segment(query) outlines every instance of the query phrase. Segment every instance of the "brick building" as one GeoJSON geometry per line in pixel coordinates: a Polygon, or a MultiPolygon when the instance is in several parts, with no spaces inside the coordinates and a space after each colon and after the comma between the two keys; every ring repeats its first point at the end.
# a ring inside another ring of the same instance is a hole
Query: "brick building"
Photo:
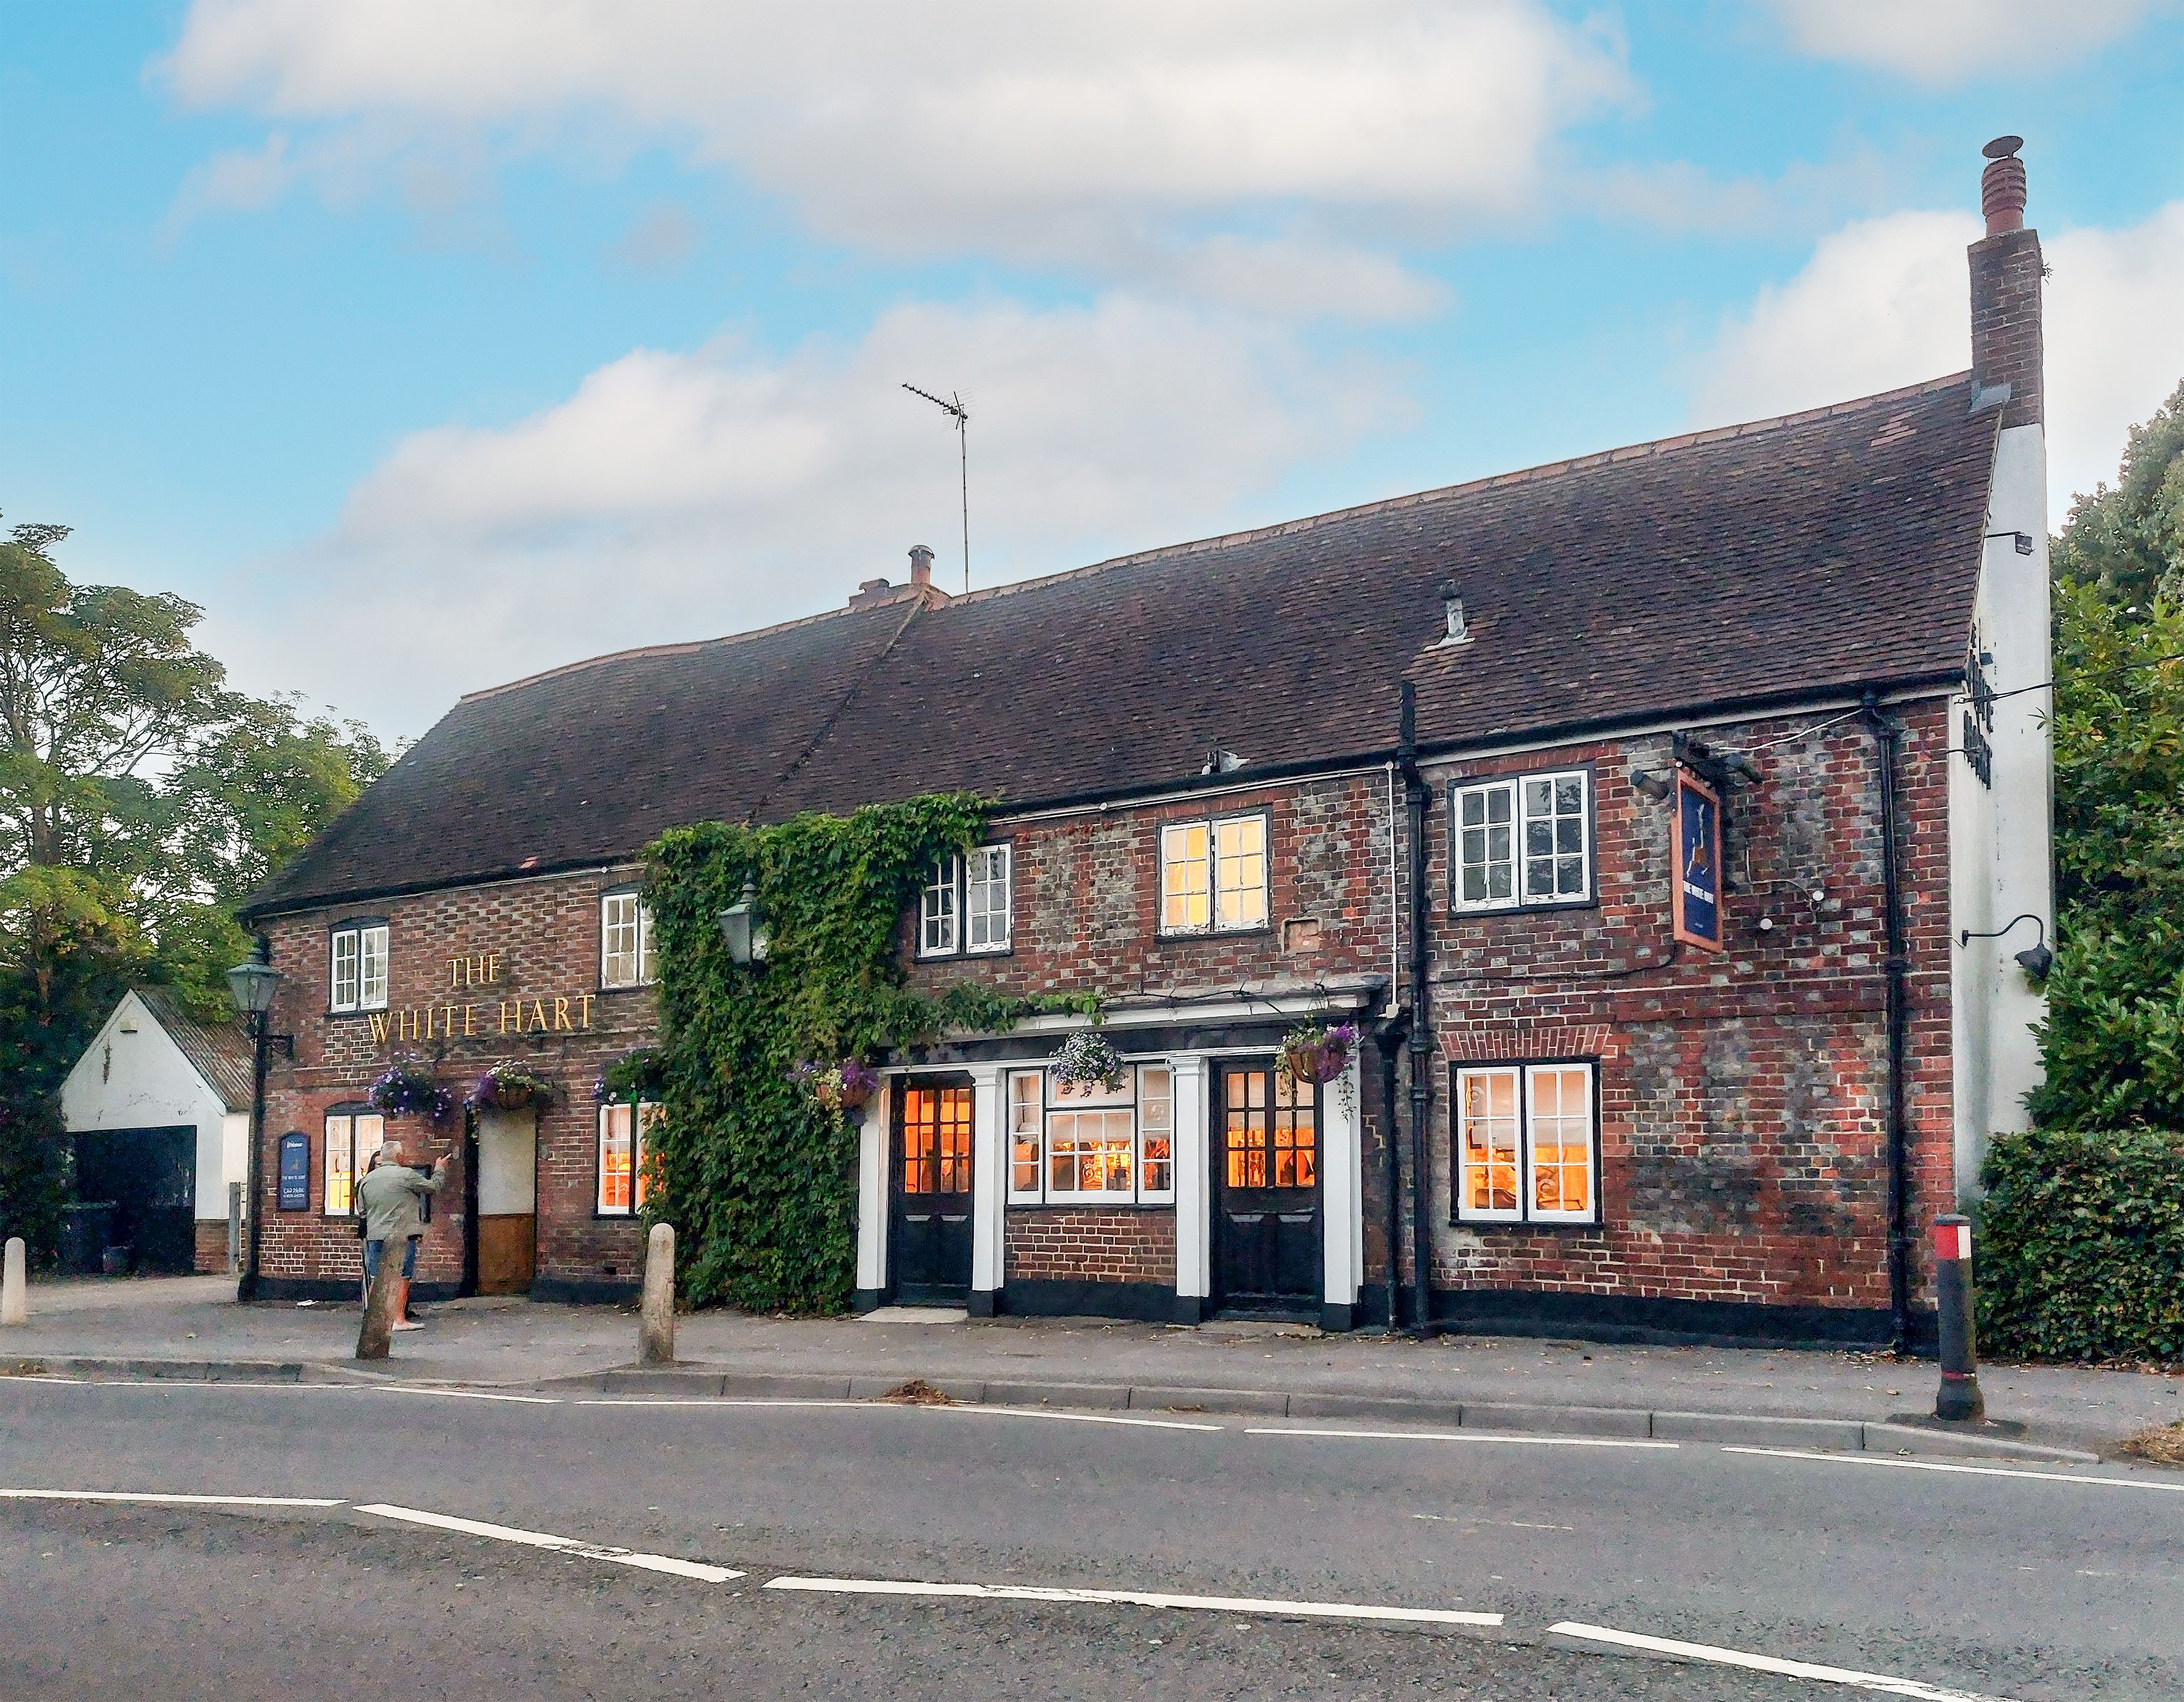
{"type": "Polygon", "coordinates": [[[569,1090],[552,1110],[470,1119],[418,1272],[422,1293],[518,1288],[560,1299],[623,1296],[638,1280],[639,1109],[593,1103],[601,1068],[654,1032],[651,945],[636,885],[643,848],[667,826],[702,819],[769,820],[960,787],[997,800],[987,843],[937,870],[902,929],[914,981],[1102,995],[1102,1026],[1128,1067],[1110,1091],[1064,1090],[1049,1066],[1080,1018],[1043,1017],[891,1060],[861,1133],[858,1299],[953,1298],[975,1311],[1085,1311],[1194,1321],[1217,1310],[1641,1338],[1878,1341],[1921,1327],[1924,1224],[1970,1188],[1987,1133],[2021,1123],[2040,996],[2015,958],[2049,916],[2048,748],[2036,687],[2049,670],[2037,236],[2022,228],[2023,169],[1999,143],[1973,275],[1973,371],[1802,414],[1708,431],[950,598],[916,549],[907,586],[869,581],[837,612],[736,637],[610,655],[465,698],[252,905],[284,982],[274,1026],[295,1038],[270,1085],[254,1196],[263,1291],[346,1292],[359,1267],[348,1189],[383,1127],[364,1096],[393,1057],[431,1057],[453,1084],[493,1060],[522,1061],[569,1090]],[[1324,1086],[1291,1082],[1275,1059],[1300,1023],[1357,1026],[1355,1054],[1324,1086]]]}

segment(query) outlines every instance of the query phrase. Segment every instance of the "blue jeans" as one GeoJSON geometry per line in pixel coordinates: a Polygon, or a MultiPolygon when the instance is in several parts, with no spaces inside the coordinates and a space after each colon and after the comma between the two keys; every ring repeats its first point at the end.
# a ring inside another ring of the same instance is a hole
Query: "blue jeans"
{"type": "MultiPolygon", "coordinates": [[[[366,1284],[376,1278],[384,1242],[380,1240],[369,1240],[365,1243],[364,1260],[366,1284]]],[[[404,1280],[413,1279],[421,1237],[406,1238],[402,1273],[404,1280]]]]}

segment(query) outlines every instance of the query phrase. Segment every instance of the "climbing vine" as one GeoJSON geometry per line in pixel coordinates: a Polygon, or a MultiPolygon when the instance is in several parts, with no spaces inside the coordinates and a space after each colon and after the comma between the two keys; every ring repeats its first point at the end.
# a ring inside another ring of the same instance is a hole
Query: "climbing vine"
{"type": "Polygon", "coordinates": [[[929,998],[906,987],[898,950],[900,921],[936,859],[968,849],[983,827],[986,807],[971,794],[945,794],[861,809],[845,817],[807,815],[762,828],[714,822],[671,830],[650,848],[647,892],[660,955],[660,1044],[645,1068],[662,1110],[648,1132],[646,1216],[676,1226],[680,1280],[694,1304],[725,1300],[758,1310],[835,1311],[846,1307],[854,1287],[857,1132],[850,1114],[824,1108],[794,1074],[801,1060],[864,1059],[931,1041],[948,1028],[1001,1031],[1031,1012],[1067,1008],[1096,1015],[1096,998],[1015,999],[969,982],[929,998]],[[749,879],[769,941],[764,963],[747,967],[733,963],[716,921],[749,879]]]}

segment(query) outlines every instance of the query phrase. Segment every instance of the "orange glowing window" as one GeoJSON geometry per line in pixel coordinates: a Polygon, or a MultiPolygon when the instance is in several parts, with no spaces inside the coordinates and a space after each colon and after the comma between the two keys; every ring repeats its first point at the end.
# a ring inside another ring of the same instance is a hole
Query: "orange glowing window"
{"type": "Polygon", "coordinates": [[[1309,1084],[1297,1084],[1284,1072],[1268,1068],[1246,1068],[1226,1071],[1223,1122],[1223,1160],[1228,1188],[1309,1189],[1317,1185],[1317,1089],[1309,1084]]]}
{"type": "Polygon", "coordinates": [[[905,1087],[903,1099],[902,1189],[909,1195],[971,1193],[972,1090],[962,1086],[926,1087],[913,1084],[905,1087]]]}
{"type": "Polygon", "coordinates": [[[1587,1062],[1465,1068],[1456,1071],[1456,1142],[1457,1216],[1462,1220],[1484,1221],[1593,1221],[1596,1215],[1595,1171],[1597,1137],[1593,1065],[1587,1062]]]}

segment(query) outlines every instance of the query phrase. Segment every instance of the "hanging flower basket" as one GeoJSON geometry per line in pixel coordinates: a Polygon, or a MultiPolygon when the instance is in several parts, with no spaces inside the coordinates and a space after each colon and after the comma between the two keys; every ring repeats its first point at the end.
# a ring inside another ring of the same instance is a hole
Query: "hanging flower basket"
{"type": "Polygon", "coordinates": [[[1126,1066],[1112,1045],[1099,1031],[1089,1028],[1071,1034],[1057,1052],[1052,1069],[1054,1081],[1061,1087],[1098,1087],[1104,1092],[1115,1092],[1123,1084],[1126,1066]]]}
{"type": "Polygon", "coordinates": [[[862,1108],[879,1083],[878,1073],[853,1056],[827,1065],[810,1060],[800,1061],[790,1072],[791,1080],[810,1094],[820,1108],[831,1113],[862,1108]]]}
{"type": "Polygon", "coordinates": [[[657,1048],[640,1047],[626,1053],[606,1068],[593,1086],[594,1101],[603,1104],[657,1098],[662,1086],[663,1067],[661,1055],[657,1048]]]}
{"type": "Polygon", "coordinates": [[[1301,1026],[1284,1036],[1281,1054],[1281,1069],[1295,1082],[1323,1085],[1338,1080],[1346,1069],[1356,1050],[1359,1032],[1356,1024],[1342,1023],[1330,1026],[1314,1024],[1301,1026]]]}
{"type": "Polygon", "coordinates": [[[426,1073],[405,1065],[398,1064],[388,1068],[372,1085],[367,1100],[377,1110],[393,1116],[423,1116],[435,1122],[445,1121],[456,1104],[453,1095],[426,1073]]]}
{"type": "Polygon", "coordinates": [[[473,1110],[496,1110],[512,1112],[529,1109],[545,1110],[560,1097],[558,1085],[518,1065],[494,1065],[482,1072],[464,1102],[473,1110]]]}

